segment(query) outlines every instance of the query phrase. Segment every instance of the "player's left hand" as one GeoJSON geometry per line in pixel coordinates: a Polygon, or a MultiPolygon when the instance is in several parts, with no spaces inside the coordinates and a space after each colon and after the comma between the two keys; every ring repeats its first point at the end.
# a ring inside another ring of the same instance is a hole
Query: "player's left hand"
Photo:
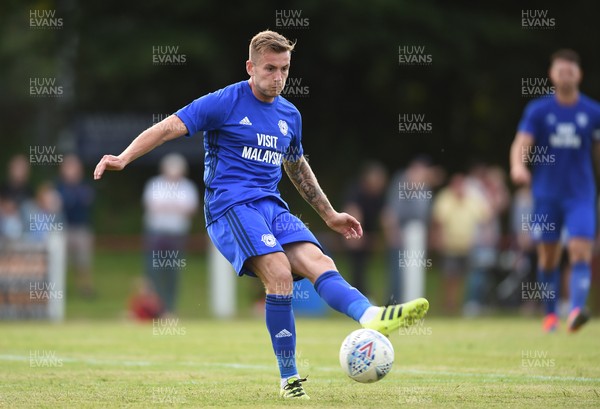
{"type": "Polygon", "coordinates": [[[326,224],[333,230],[343,235],[347,239],[358,239],[362,237],[363,233],[361,223],[352,216],[346,213],[336,213],[327,220],[326,219],[326,224]]]}

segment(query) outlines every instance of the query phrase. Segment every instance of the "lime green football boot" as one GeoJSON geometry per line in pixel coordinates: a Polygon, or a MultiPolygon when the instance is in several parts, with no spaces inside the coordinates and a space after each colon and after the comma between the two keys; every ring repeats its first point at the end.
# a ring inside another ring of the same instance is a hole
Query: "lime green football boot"
{"type": "Polygon", "coordinates": [[[388,336],[395,330],[402,327],[408,327],[415,324],[425,316],[429,308],[429,302],[424,298],[419,298],[402,304],[391,305],[379,308],[382,310],[372,319],[362,325],[364,328],[376,330],[386,336],[388,336]]]}
{"type": "Polygon", "coordinates": [[[289,399],[287,398],[296,399],[309,400],[310,398],[303,389],[302,382],[306,382],[308,380],[305,378],[299,378],[294,376],[288,379],[286,384],[280,391],[280,395],[282,398],[289,399]]]}

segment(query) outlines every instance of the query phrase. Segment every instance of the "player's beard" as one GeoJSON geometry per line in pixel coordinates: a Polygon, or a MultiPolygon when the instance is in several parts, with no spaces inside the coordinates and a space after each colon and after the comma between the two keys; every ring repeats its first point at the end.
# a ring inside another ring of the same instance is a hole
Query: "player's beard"
{"type": "Polygon", "coordinates": [[[258,88],[259,92],[267,97],[273,98],[281,94],[283,88],[277,85],[273,85],[263,88],[258,88]]]}
{"type": "Polygon", "coordinates": [[[280,95],[282,92],[285,86],[285,82],[281,84],[275,84],[275,93],[276,95],[280,95]]]}

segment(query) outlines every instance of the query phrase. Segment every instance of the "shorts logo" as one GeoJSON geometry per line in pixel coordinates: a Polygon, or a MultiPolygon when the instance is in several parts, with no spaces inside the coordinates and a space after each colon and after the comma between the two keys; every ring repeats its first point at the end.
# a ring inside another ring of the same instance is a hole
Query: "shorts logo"
{"type": "Polygon", "coordinates": [[[263,234],[261,238],[261,240],[266,246],[270,247],[274,247],[276,244],[276,240],[273,234],[263,234]]]}
{"type": "Polygon", "coordinates": [[[283,120],[279,120],[278,125],[281,132],[284,136],[286,136],[288,132],[288,126],[287,122],[283,120]]]}

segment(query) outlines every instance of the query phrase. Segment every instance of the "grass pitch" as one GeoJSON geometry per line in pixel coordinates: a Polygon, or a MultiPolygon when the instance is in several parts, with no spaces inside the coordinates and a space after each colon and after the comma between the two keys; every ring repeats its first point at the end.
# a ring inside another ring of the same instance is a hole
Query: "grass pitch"
{"type": "Polygon", "coordinates": [[[44,323],[0,323],[0,407],[13,408],[71,408],[234,407],[452,407],[456,408],[523,407],[600,407],[600,325],[593,322],[576,335],[569,335],[563,331],[550,335],[541,334],[539,320],[519,318],[504,318],[469,320],[428,318],[411,329],[391,335],[397,358],[392,372],[379,383],[365,385],[356,383],[343,375],[338,362],[338,351],[343,338],[357,326],[349,320],[332,318],[323,320],[299,319],[297,323],[298,340],[297,357],[301,376],[310,375],[305,388],[312,399],[306,402],[280,400],[278,396],[278,374],[264,323],[261,319],[225,321],[168,320],[147,324],[139,324],[115,321],[83,322],[78,321],[55,325],[44,323]]]}

